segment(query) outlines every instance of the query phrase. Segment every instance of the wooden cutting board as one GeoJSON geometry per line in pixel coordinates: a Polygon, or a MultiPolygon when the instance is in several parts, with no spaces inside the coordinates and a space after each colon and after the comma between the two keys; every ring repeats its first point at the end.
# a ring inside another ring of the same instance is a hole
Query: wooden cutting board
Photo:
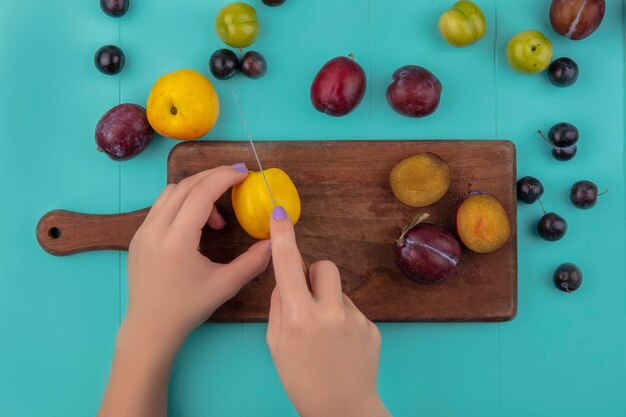
{"type": "MultiPolygon", "coordinates": [[[[296,229],[300,249],[306,262],[328,259],[336,263],[341,271],[344,290],[370,319],[378,321],[505,321],[515,317],[517,305],[516,173],[515,147],[510,141],[306,141],[288,142],[257,142],[258,153],[266,168],[279,167],[288,173],[298,188],[302,204],[302,214],[296,229]],[[407,280],[396,266],[392,254],[393,244],[401,229],[419,212],[428,212],[431,216],[428,221],[450,227],[455,203],[471,182],[475,182],[473,188],[491,193],[502,202],[510,218],[513,234],[507,245],[493,254],[476,254],[465,249],[456,273],[440,285],[420,285],[407,280]],[[442,200],[423,210],[403,206],[392,194],[388,178],[390,170],[399,161],[414,154],[427,151],[437,153],[450,164],[452,181],[450,189],[442,200]]],[[[107,215],[90,215],[58,210],[46,214],[37,227],[37,237],[42,247],[53,255],[65,255],[87,250],[110,249],[126,250],[133,235],[147,213],[145,209],[130,213],[107,215]]],[[[168,183],[177,182],[190,175],[218,165],[246,162],[249,168],[256,167],[248,142],[192,142],[180,144],[173,148],[168,159],[168,183]]],[[[266,321],[268,316],[270,294],[275,284],[271,268],[246,286],[237,296],[213,314],[212,321],[266,321]]],[[[220,232],[205,229],[199,250],[217,262],[228,262],[254,242],[239,226],[232,210],[229,191],[216,203],[229,225],[220,232]]]]}

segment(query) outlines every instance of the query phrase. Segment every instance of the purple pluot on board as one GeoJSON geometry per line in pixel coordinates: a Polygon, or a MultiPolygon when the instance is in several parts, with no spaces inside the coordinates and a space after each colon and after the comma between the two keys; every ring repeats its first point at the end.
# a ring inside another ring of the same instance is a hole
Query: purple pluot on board
{"type": "Polygon", "coordinates": [[[413,281],[425,284],[433,284],[441,282],[454,273],[461,257],[462,250],[458,242],[448,230],[438,225],[427,223],[420,223],[404,233],[396,242],[394,249],[394,255],[397,265],[406,276],[413,281]]]}

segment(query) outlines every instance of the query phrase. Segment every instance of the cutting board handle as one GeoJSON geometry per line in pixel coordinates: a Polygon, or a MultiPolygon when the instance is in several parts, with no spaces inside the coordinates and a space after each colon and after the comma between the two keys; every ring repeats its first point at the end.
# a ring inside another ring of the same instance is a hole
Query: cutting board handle
{"type": "Polygon", "coordinates": [[[41,247],[50,254],[58,256],[64,256],[85,251],[102,250],[127,250],[131,240],[137,230],[141,225],[148,213],[149,207],[141,210],[126,213],[106,215],[85,214],[64,210],[54,210],[45,214],[38,223],[36,230],[37,239],[41,247]]]}

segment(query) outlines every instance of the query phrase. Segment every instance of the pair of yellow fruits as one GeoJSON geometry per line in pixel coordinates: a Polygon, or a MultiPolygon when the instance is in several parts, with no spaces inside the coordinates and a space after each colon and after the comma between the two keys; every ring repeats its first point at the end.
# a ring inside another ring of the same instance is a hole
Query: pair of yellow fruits
{"type": "MultiPolygon", "coordinates": [[[[211,83],[205,76],[194,70],[183,69],[163,75],[154,85],[147,102],[146,111],[149,122],[156,132],[163,136],[180,140],[192,140],[202,137],[213,128],[219,117],[219,101],[218,96],[211,83]]],[[[250,172],[245,180],[232,188],[232,205],[239,223],[246,232],[257,239],[266,239],[270,237],[269,224],[273,203],[260,172],[250,172]]],[[[265,174],[276,203],[286,210],[294,224],[299,220],[301,208],[299,196],[296,187],[285,172],[277,168],[265,169],[265,174]]]]}

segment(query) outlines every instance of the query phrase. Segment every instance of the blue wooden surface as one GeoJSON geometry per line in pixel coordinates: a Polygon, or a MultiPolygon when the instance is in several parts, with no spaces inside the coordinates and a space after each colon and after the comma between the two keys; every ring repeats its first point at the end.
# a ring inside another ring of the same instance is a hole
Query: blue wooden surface
{"type": "MultiPolygon", "coordinates": [[[[259,139],[510,138],[517,144],[519,176],[535,175],[545,183],[545,206],[566,216],[571,228],[564,240],[550,244],[539,239],[531,228],[541,213],[537,206],[519,206],[519,314],[513,322],[499,324],[381,324],[383,339],[380,379],[380,393],[395,416],[626,416],[626,403],[621,395],[626,381],[626,279],[624,212],[624,46],[622,1],[608,0],[606,18],[595,35],[576,43],[554,34],[548,22],[549,0],[478,1],[488,20],[488,33],[480,43],[461,50],[448,47],[436,32],[437,17],[453,1],[377,0],[289,0],[281,8],[269,9],[258,0],[249,0],[258,9],[262,33],[253,48],[265,54],[270,72],[258,82],[239,77],[215,84],[222,101],[221,119],[206,139],[241,139],[241,128],[229,91],[236,90],[254,135],[259,139]],[[353,52],[368,74],[368,90],[362,105],[346,118],[329,118],[312,110],[307,93],[316,70],[331,57],[353,52]],[[527,76],[513,72],[506,64],[504,49],[511,35],[529,28],[542,30],[553,40],[556,56],[573,56],[582,70],[577,84],[569,89],[552,88],[543,75],[527,76]],[[440,110],[422,121],[396,116],[385,102],[384,92],[394,68],[411,62],[431,69],[445,85],[440,110]],[[581,129],[580,154],[570,163],[555,162],[534,132],[564,119],[581,129]],[[610,190],[592,211],[575,210],[566,199],[570,184],[587,178],[610,190]],[[552,269],[566,260],[581,265],[586,279],[579,292],[569,295],[555,291],[550,280],[552,269]]],[[[36,222],[48,209],[61,208],[98,213],[126,211],[149,205],[165,183],[166,155],[175,142],[158,137],[145,153],[130,162],[114,163],[95,151],[92,131],[102,113],[120,101],[144,104],[154,80],[165,72],[189,66],[207,74],[208,55],[222,45],[213,31],[213,19],[225,0],[134,0],[128,14],[118,21],[102,14],[96,0],[47,1],[43,0],[3,1],[0,10],[0,171],[3,193],[0,215],[0,410],[1,417],[95,415],[107,378],[116,330],[126,308],[126,253],[109,252],[88,253],[66,258],[50,257],[39,248],[33,235],[36,222]],[[119,77],[105,77],[93,68],[93,51],[107,42],[121,45],[127,55],[127,66],[119,77]]],[[[215,416],[295,416],[281,388],[264,342],[264,324],[204,325],[191,335],[176,361],[171,388],[171,415],[178,417],[215,416]]]]}

